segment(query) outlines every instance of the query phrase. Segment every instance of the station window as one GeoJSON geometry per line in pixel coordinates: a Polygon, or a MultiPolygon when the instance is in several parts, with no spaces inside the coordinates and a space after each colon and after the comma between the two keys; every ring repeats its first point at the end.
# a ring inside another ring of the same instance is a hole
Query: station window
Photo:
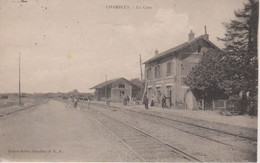
{"type": "Polygon", "coordinates": [[[198,45],[198,53],[202,52],[201,51],[201,45],[198,45]]]}
{"type": "Polygon", "coordinates": [[[147,70],[147,79],[151,79],[152,77],[152,70],[153,69],[149,68],[147,70]]]}
{"type": "Polygon", "coordinates": [[[155,76],[156,78],[160,78],[161,76],[160,64],[159,66],[158,64],[155,68],[155,76]]]}
{"type": "Polygon", "coordinates": [[[172,75],[173,71],[173,63],[172,62],[168,62],[167,65],[167,76],[172,75]]]}
{"type": "Polygon", "coordinates": [[[125,84],[120,83],[118,86],[118,88],[125,88],[125,84]]]}

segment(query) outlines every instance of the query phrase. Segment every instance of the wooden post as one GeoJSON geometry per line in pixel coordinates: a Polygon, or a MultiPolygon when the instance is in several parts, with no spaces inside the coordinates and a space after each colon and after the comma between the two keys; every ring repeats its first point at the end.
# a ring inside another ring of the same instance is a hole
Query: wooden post
{"type": "Polygon", "coordinates": [[[178,72],[179,68],[178,70],[179,63],[178,65],[178,60],[176,57],[175,61],[176,61],[174,65],[175,65],[175,69],[176,73],[175,71],[175,77],[173,78],[175,85],[175,94],[174,99],[175,97],[174,104],[174,108],[177,109],[177,102],[178,88],[178,84],[177,86],[178,82],[178,72]]]}
{"type": "Polygon", "coordinates": [[[21,55],[19,51],[19,105],[21,105],[21,74],[20,76],[21,70],[21,62],[20,64],[21,60],[21,55]]]}
{"type": "MultiPolygon", "coordinates": [[[[142,66],[141,53],[140,55],[140,71],[141,75],[140,73],[141,77],[140,75],[141,79],[141,89],[140,87],[141,90],[140,91],[141,95],[145,95],[144,94],[145,91],[143,91],[143,75],[142,66]]],[[[142,97],[141,101],[143,104],[143,96],[142,97]]]]}
{"type": "MultiPolygon", "coordinates": [[[[107,99],[107,86],[105,84],[105,96],[107,99]]],[[[105,83],[107,80],[107,75],[105,75],[105,83]]]]}
{"type": "Polygon", "coordinates": [[[140,73],[141,77],[141,83],[143,80],[143,75],[142,66],[141,53],[140,55],[140,67],[141,75],[140,73]]]}
{"type": "Polygon", "coordinates": [[[141,102],[143,103],[144,96],[147,88],[147,83],[148,85],[147,81],[145,84],[145,88],[144,89],[142,98],[141,102]]]}
{"type": "Polygon", "coordinates": [[[130,84],[130,97],[132,100],[132,86],[130,84]]]}
{"type": "Polygon", "coordinates": [[[202,99],[202,109],[205,110],[205,101],[206,100],[202,99]]]}

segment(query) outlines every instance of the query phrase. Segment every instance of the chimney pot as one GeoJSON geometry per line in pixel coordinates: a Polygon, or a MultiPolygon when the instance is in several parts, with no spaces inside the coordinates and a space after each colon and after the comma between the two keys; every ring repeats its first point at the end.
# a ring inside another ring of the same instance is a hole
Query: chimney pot
{"type": "Polygon", "coordinates": [[[158,55],[159,53],[157,49],[155,51],[155,55],[158,55]]]}
{"type": "Polygon", "coordinates": [[[205,34],[202,36],[207,40],[209,40],[209,35],[207,34],[207,30],[206,25],[204,26],[205,34]]]}
{"type": "Polygon", "coordinates": [[[194,34],[192,30],[191,30],[188,36],[189,36],[189,41],[192,41],[195,37],[195,32],[194,34]]]}

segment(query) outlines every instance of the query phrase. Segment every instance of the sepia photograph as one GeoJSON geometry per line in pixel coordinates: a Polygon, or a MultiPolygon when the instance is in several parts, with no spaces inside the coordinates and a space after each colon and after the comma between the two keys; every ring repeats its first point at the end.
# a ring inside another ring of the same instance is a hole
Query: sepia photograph
{"type": "Polygon", "coordinates": [[[257,162],[258,102],[258,36],[259,0],[0,0],[0,162],[257,162]]]}

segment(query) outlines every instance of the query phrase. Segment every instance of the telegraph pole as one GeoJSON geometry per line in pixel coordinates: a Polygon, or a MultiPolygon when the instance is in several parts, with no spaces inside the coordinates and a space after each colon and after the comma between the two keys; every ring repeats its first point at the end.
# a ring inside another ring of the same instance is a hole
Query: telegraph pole
{"type": "Polygon", "coordinates": [[[21,73],[20,75],[21,71],[21,54],[19,51],[19,105],[21,105],[21,73]]]}
{"type": "Polygon", "coordinates": [[[140,55],[140,65],[141,77],[141,81],[143,81],[143,77],[142,66],[141,53],[140,55]]]}
{"type": "Polygon", "coordinates": [[[141,96],[141,102],[143,102],[143,97],[144,93],[143,88],[143,77],[142,64],[141,53],[140,55],[140,69],[141,75],[140,73],[141,77],[141,94],[142,98],[141,96]]]}
{"type": "MultiPolygon", "coordinates": [[[[107,86],[105,84],[105,96],[107,99],[107,86]]],[[[105,83],[107,80],[107,75],[105,75],[105,83]]]]}

